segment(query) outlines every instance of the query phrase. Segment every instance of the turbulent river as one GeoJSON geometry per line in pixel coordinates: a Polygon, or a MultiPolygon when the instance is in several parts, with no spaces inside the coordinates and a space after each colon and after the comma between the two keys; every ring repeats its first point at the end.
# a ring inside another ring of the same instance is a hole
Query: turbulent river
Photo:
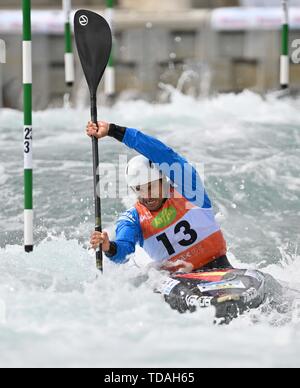
{"type": "MultiPolygon", "coordinates": [[[[151,284],[159,274],[152,270],[148,282],[136,288],[131,281],[148,259],[139,249],[129,265],[117,266],[105,261],[105,276],[96,276],[94,254],[87,249],[93,222],[91,145],[83,130],[90,116],[88,109],[52,109],[34,114],[34,193],[36,250],[30,255],[23,254],[23,137],[21,112],[2,109],[0,113],[0,320],[0,366],[76,366],[141,367],[260,366],[300,366],[300,320],[286,321],[276,313],[266,316],[257,311],[245,315],[226,327],[212,326],[213,311],[209,309],[183,315],[171,310],[152,289],[151,284]]],[[[161,139],[193,162],[203,166],[205,183],[228,242],[232,262],[239,268],[259,268],[300,291],[299,217],[300,213],[300,100],[284,100],[264,99],[249,92],[238,95],[224,95],[199,101],[174,92],[170,103],[162,105],[140,101],[120,102],[114,107],[100,109],[102,119],[119,124],[138,128],[161,139]]],[[[102,198],[104,227],[112,234],[117,216],[129,205],[130,199],[102,198]]],[[[130,156],[135,154],[112,139],[104,139],[100,145],[101,161],[117,166],[120,154],[130,156]]]]}

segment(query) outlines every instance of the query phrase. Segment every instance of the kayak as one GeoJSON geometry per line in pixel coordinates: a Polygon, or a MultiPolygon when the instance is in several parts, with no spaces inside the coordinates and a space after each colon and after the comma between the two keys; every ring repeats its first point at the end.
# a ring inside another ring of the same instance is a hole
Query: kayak
{"type": "Polygon", "coordinates": [[[283,287],[272,277],[259,271],[255,270],[225,269],[227,270],[216,270],[201,272],[201,271],[185,274],[176,274],[164,280],[160,286],[156,291],[164,296],[165,300],[172,308],[182,313],[195,311],[199,308],[204,308],[215,307],[216,312],[215,319],[215,323],[222,324],[228,324],[234,319],[252,309],[257,309],[267,301],[270,306],[278,306],[282,305],[283,297],[283,287]]]}

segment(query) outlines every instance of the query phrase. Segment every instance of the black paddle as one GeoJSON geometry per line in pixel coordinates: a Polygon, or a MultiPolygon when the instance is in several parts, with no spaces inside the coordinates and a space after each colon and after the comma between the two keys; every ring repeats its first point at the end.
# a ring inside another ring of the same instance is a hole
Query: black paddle
{"type": "MultiPolygon", "coordinates": [[[[97,91],[101,80],[109,60],[112,48],[112,35],[110,27],[104,18],[93,12],[85,10],[78,10],[75,16],[74,23],[75,37],[78,51],[83,70],[89,87],[91,100],[91,119],[94,123],[98,124],[97,113],[97,91]]],[[[100,193],[96,193],[99,186],[100,179],[98,171],[99,161],[98,139],[93,138],[93,163],[94,185],[95,211],[95,231],[102,232],[101,207],[101,202],[100,193]]],[[[103,272],[103,257],[102,246],[96,253],[96,261],[97,269],[103,272]]]]}

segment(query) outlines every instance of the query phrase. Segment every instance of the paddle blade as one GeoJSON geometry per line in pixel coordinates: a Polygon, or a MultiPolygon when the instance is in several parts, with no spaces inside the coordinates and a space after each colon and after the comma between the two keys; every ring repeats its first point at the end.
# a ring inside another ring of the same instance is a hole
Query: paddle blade
{"type": "Polygon", "coordinates": [[[75,38],[78,51],[83,70],[92,95],[96,95],[98,87],[108,63],[112,48],[112,33],[108,24],[104,18],[93,12],[86,10],[80,10],[76,12],[74,23],[75,38]]]}

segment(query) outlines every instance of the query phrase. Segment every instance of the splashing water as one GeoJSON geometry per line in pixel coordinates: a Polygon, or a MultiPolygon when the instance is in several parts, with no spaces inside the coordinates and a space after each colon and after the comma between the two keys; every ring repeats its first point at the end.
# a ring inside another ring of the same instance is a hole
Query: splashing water
{"type": "MultiPolygon", "coordinates": [[[[105,261],[105,276],[98,276],[95,269],[94,255],[86,249],[90,233],[93,229],[92,174],[90,140],[84,136],[84,129],[89,117],[89,110],[56,110],[34,113],[34,136],[35,236],[37,247],[32,255],[26,255],[22,250],[23,204],[22,113],[9,110],[0,110],[0,186],[0,316],[1,366],[91,366],[138,367],[261,366],[300,366],[300,327],[297,320],[279,326],[273,325],[274,317],[265,317],[257,311],[240,318],[227,327],[212,327],[213,311],[209,310],[183,315],[171,310],[151,288],[151,283],[159,274],[151,272],[150,281],[136,288],[132,281],[138,270],[131,265],[117,266],[105,261]],[[253,314],[259,317],[254,325],[253,314]]],[[[300,211],[300,101],[264,99],[248,91],[240,95],[225,95],[199,101],[172,90],[171,103],[163,105],[155,105],[140,101],[119,103],[114,107],[101,109],[101,119],[140,128],[164,141],[194,162],[205,164],[205,182],[230,247],[230,258],[237,267],[259,268],[286,282],[289,287],[300,291],[299,219],[300,211]]],[[[103,199],[103,216],[105,227],[112,233],[114,223],[119,213],[125,209],[125,201],[113,199],[103,199]]],[[[119,153],[134,154],[110,138],[100,143],[101,162],[116,162],[119,153]]],[[[139,265],[148,259],[142,251],[138,250],[133,260],[139,265]]]]}

